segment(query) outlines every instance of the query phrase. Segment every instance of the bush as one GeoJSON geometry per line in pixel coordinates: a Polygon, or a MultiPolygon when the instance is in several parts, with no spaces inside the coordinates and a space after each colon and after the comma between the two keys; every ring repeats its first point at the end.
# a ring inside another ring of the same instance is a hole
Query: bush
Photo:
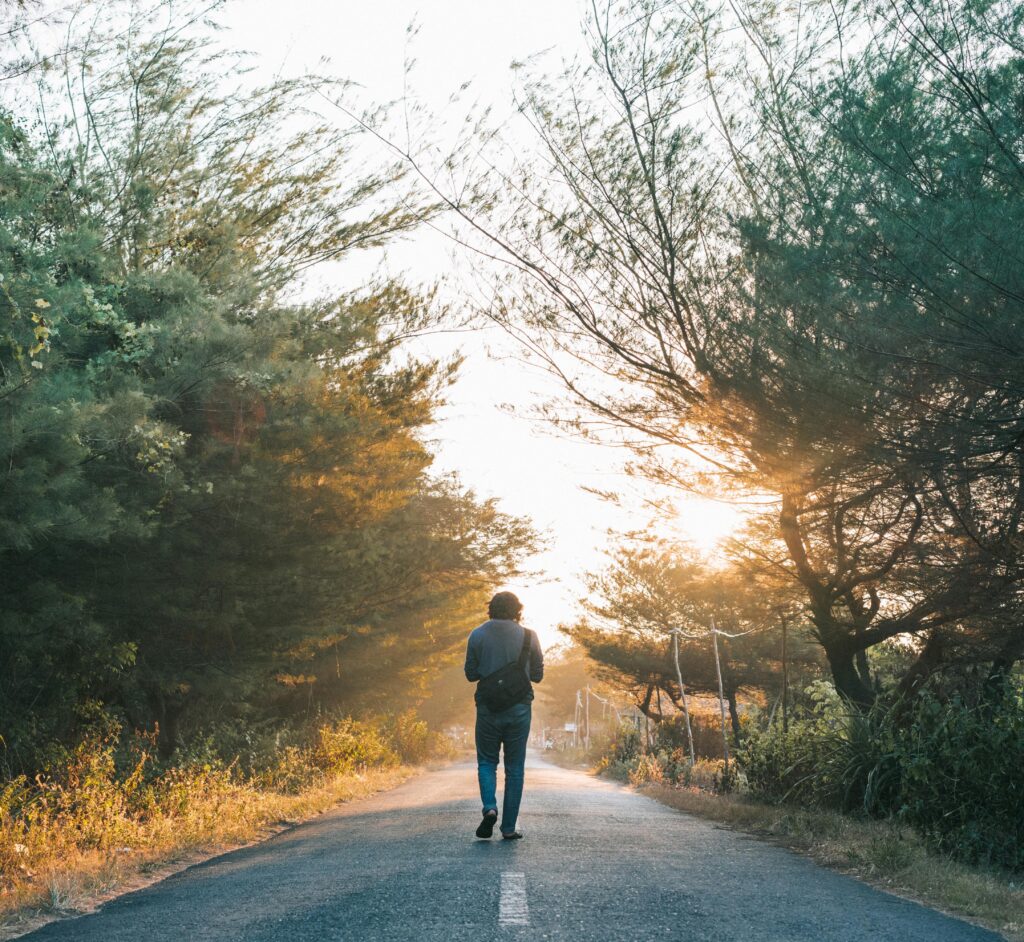
{"type": "Polygon", "coordinates": [[[30,883],[41,869],[87,854],[122,854],[132,849],[205,842],[214,835],[245,834],[284,801],[278,799],[326,785],[346,774],[425,760],[441,741],[412,711],[371,723],[347,718],[308,729],[253,730],[252,735],[234,727],[218,727],[198,736],[167,765],[156,760],[154,737],[142,734],[124,735],[116,723],[105,717],[76,748],[54,755],[49,770],[32,781],[23,775],[0,783],[0,895],[30,883]],[[245,750],[232,756],[225,753],[233,747],[245,750]]]}
{"type": "Polygon", "coordinates": [[[732,768],[727,780],[724,771],[724,761],[720,759],[698,759],[692,768],[689,764],[686,750],[682,745],[670,746],[677,731],[670,729],[662,736],[662,728],[673,724],[660,724],[655,737],[655,749],[644,751],[642,734],[630,724],[623,724],[615,734],[598,766],[599,771],[637,786],[648,784],[660,784],[677,787],[687,787],[719,792],[727,790],[734,784],[732,768]]]}
{"type": "Polygon", "coordinates": [[[791,718],[786,732],[779,722],[761,726],[756,719],[748,723],[743,741],[736,751],[737,763],[744,776],[746,787],[759,798],[773,802],[791,801],[835,807],[837,753],[841,750],[849,714],[831,690],[823,685],[816,685],[808,690],[813,704],[811,709],[791,718]]]}
{"type": "Polygon", "coordinates": [[[449,757],[453,751],[453,745],[448,737],[431,731],[426,722],[418,718],[414,710],[409,710],[390,717],[385,727],[393,748],[403,763],[419,764],[433,757],[449,757]]]}
{"type": "Polygon", "coordinates": [[[748,789],[759,798],[775,802],[791,802],[902,820],[913,826],[935,848],[972,863],[987,863],[1018,870],[1024,869],[1024,788],[1019,771],[1024,767],[1024,699],[1020,690],[1015,689],[971,706],[956,695],[941,701],[926,690],[911,704],[880,705],[865,713],[849,708],[835,697],[820,693],[811,709],[793,719],[785,733],[778,722],[769,726],[752,725],[737,756],[748,789]]]}
{"type": "Polygon", "coordinates": [[[918,829],[935,847],[968,861],[992,864],[1024,871],[1024,699],[1020,690],[1012,690],[995,702],[969,706],[957,697],[943,704],[929,694],[923,695],[906,730],[897,739],[896,752],[900,770],[900,817],[918,829]]]}
{"type": "Polygon", "coordinates": [[[753,723],[737,752],[737,761],[749,790],[761,799],[776,802],[788,801],[882,817],[894,811],[898,805],[899,768],[894,752],[893,729],[888,711],[882,705],[865,714],[850,707],[834,696],[821,691],[809,712],[793,718],[785,732],[779,722],[762,728],[753,723]]]}
{"type": "Polygon", "coordinates": [[[361,771],[371,766],[386,766],[399,764],[399,757],[392,747],[387,734],[379,727],[348,718],[336,723],[319,726],[311,760],[314,766],[329,774],[340,774],[352,771],[361,771]]]}
{"type": "MultiPolygon", "coordinates": [[[[720,716],[703,713],[691,713],[690,724],[696,759],[720,759],[724,757],[720,716]]],[[[655,748],[680,749],[688,753],[688,739],[686,731],[685,719],[680,713],[657,724],[654,731],[655,748]]],[[[730,729],[730,743],[733,737],[730,729]]]]}

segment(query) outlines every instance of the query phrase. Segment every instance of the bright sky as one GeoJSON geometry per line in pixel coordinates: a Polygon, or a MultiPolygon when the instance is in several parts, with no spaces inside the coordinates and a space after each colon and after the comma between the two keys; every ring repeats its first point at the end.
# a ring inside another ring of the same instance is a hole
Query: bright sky
{"type": "MultiPolygon", "coordinates": [[[[583,592],[579,574],[603,564],[609,526],[621,531],[644,525],[647,516],[635,509],[614,508],[581,488],[588,487],[617,492],[627,487],[620,452],[562,438],[521,415],[534,403],[560,394],[553,380],[509,357],[515,349],[497,330],[432,338],[423,348],[442,355],[459,348],[468,359],[436,431],[437,470],[455,470],[480,496],[497,497],[504,512],[530,517],[548,536],[550,547],[531,562],[540,575],[527,584],[510,586],[525,603],[525,620],[540,633],[545,645],[558,641],[557,624],[573,619],[575,603],[583,592]],[[519,416],[502,408],[513,404],[519,416]]],[[[498,118],[512,112],[510,63],[549,49],[554,62],[586,53],[581,28],[584,5],[580,0],[419,0],[379,0],[378,4],[349,0],[236,0],[219,19],[232,31],[223,37],[226,44],[249,49],[259,56],[260,72],[291,74],[323,70],[320,59],[330,58],[330,73],[358,82],[371,100],[388,101],[403,96],[404,61],[410,50],[416,61],[415,94],[429,109],[439,112],[464,82],[472,80],[475,98],[493,105],[498,118]],[[415,20],[420,29],[410,48],[406,27],[415,20]]],[[[440,235],[428,232],[388,251],[388,270],[406,273],[411,282],[431,282],[456,268],[455,247],[440,235]]],[[[726,506],[695,498],[680,500],[679,532],[706,548],[733,528],[735,516],[726,506]]],[[[326,269],[319,277],[324,284],[349,275],[326,269]]],[[[446,288],[450,297],[458,299],[457,279],[446,288]]]]}

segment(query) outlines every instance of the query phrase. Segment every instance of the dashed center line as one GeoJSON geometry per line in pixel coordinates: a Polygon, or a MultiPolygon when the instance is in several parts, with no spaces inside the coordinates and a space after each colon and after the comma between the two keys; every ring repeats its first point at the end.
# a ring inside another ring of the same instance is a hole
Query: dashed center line
{"type": "Polygon", "coordinates": [[[507,871],[501,873],[501,889],[498,921],[500,925],[529,925],[529,913],[526,894],[525,873],[507,871]]]}

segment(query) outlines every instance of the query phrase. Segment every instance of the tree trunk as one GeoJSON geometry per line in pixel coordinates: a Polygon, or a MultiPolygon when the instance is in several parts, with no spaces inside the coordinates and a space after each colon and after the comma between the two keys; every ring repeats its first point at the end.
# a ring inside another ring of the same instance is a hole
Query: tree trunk
{"type": "Polygon", "coordinates": [[[993,660],[983,686],[982,694],[984,702],[991,707],[995,707],[1001,704],[1009,692],[1008,682],[1015,665],[1024,653],[1024,631],[1018,630],[1002,647],[1000,651],[993,660]]]}
{"type": "Polygon", "coordinates": [[[982,699],[985,705],[991,708],[997,707],[1006,699],[1008,692],[1008,681],[1014,662],[1008,659],[1000,659],[993,661],[982,688],[982,699]]]}
{"type": "Polygon", "coordinates": [[[944,648],[944,638],[940,631],[934,631],[928,636],[920,653],[900,682],[898,689],[901,696],[908,698],[912,697],[931,675],[941,662],[944,648]]]}
{"type": "Polygon", "coordinates": [[[163,691],[158,688],[151,696],[151,701],[154,706],[157,719],[157,755],[163,761],[167,761],[172,757],[179,744],[179,721],[184,709],[184,704],[177,699],[169,702],[163,691]]]}
{"type": "MultiPolygon", "coordinates": [[[[649,684],[643,701],[639,706],[640,711],[649,719],[658,723],[664,718],[661,712],[653,708],[651,704],[654,697],[654,693],[657,686],[656,684],[649,684]]],[[[660,687],[658,687],[658,693],[660,701],[660,687]]]]}
{"type": "Polygon", "coordinates": [[[695,764],[695,754],[690,716],[685,685],[682,678],[679,656],[678,629],[672,633],[672,648],[677,680],[679,687],[688,745],[688,760],[691,767],[695,764]]]}
{"type": "Polygon", "coordinates": [[[738,714],[737,697],[735,689],[727,691],[727,699],[732,728],[735,741],[738,744],[741,738],[741,732],[740,719],[738,714]]]}
{"type": "Polygon", "coordinates": [[[834,647],[825,645],[825,652],[829,662],[835,686],[840,695],[862,710],[868,709],[873,703],[875,699],[874,691],[863,682],[856,668],[854,652],[845,647],[834,647]]]}
{"type": "Polygon", "coordinates": [[[871,676],[866,648],[858,650],[855,656],[855,660],[858,674],[863,684],[869,689],[873,689],[874,685],[871,676]]]}

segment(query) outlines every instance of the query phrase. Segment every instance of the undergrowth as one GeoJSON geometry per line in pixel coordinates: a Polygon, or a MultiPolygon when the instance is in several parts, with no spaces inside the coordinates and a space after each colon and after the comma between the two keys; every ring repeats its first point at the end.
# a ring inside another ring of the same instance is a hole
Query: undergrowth
{"type": "Polygon", "coordinates": [[[76,909],[130,877],[186,852],[250,841],[268,826],[286,823],[324,810],[337,802],[367,794],[402,780],[413,765],[448,754],[447,740],[434,734],[412,712],[367,723],[346,718],[320,724],[283,742],[278,734],[276,747],[225,759],[212,745],[215,737],[198,741],[170,764],[157,761],[152,737],[137,734],[126,736],[114,725],[96,731],[34,780],[22,775],[0,784],[0,917],[7,925],[31,910],[58,913],[76,909]]]}

